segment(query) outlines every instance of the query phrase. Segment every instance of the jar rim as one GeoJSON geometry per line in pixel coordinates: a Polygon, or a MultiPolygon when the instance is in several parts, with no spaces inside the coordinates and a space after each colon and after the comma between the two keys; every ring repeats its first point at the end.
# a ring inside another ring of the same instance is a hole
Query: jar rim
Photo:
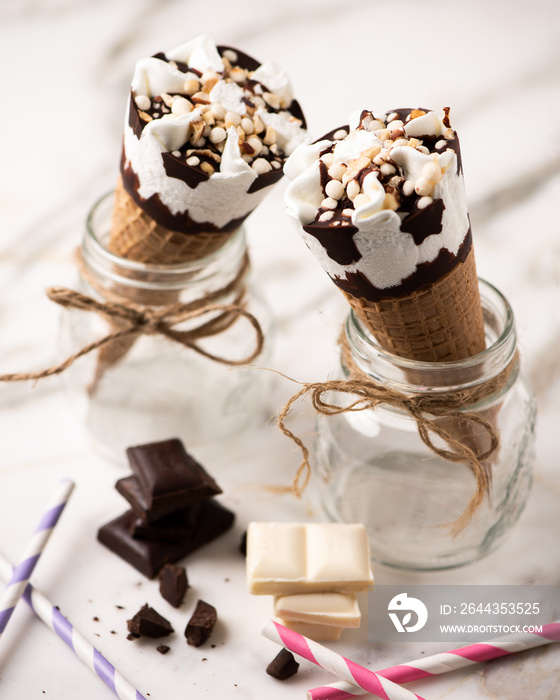
{"type": "Polygon", "coordinates": [[[100,238],[94,224],[95,218],[101,207],[107,206],[115,192],[113,189],[100,196],[94,203],[88,213],[86,220],[86,229],[89,239],[89,243],[97,254],[103,256],[109,262],[131,272],[140,272],[144,273],[152,271],[158,273],[165,271],[178,274],[193,272],[209,265],[216,259],[222,256],[227,249],[235,246],[237,240],[245,235],[244,225],[240,226],[220,248],[198,259],[186,262],[166,264],[154,264],[141,262],[122,257],[110,251],[100,238]]]}
{"type": "Polygon", "coordinates": [[[151,264],[122,257],[110,251],[107,246],[111,228],[114,189],[101,196],[93,205],[86,218],[86,228],[81,247],[81,258],[85,269],[104,286],[109,282],[128,288],[151,290],[183,290],[186,285],[191,286],[209,283],[211,287],[221,288],[227,280],[237,274],[246,251],[246,242],[245,229],[242,225],[216,250],[202,257],[185,262],[166,264],[151,264]]]}
{"type": "Polygon", "coordinates": [[[449,389],[451,385],[466,386],[479,383],[501,372],[512,359],[516,350],[516,336],[513,310],[505,296],[488,281],[478,277],[481,302],[488,345],[480,352],[465,359],[446,361],[421,361],[399,356],[380,346],[373,335],[352,310],[348,314],[345,329],[355,359],[365,360],[360,365],[361,369],[371,374],[368,359],[385,380],[398,383],[403,387],[424,391],[449,389]],[[408,379],[413,376],[423,378],[422,382],[412,382],[408,379]],[[462,380],[456,381],[459,376],[462,380]]]}

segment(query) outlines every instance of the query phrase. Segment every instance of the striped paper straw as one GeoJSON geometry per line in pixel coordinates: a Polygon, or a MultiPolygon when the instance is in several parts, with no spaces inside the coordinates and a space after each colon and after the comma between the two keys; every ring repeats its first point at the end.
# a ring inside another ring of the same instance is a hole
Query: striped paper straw
{"type": "Polygon", "coordinates": [[[350,682],[366,691],[383,700],[423,700],[421,697],[389,680],[379,676],[375,673],[351,661],[331,650],[308,638],[270,619],[265,625],[262,631],[264,636],[306,659],[350,682]]]}
{"type": "MultiPolygon", "coordinates": [[[[378,675],[398,683],[407,683],[452,671],[554,642],[560,641],[560,621],[544,625],[540,633],[527,633],[505,636],[482,643],[478,643],[425,657],[403,664],[376,671],[378,675]]],[[[365,691],[354,684],[343,681],[309,690],[307,696],[309,700],[346,700],[362,695],[365,691]]]]}
{"type": "Polygon", "coordinates": [[[26,548],[20,561],[13,571],[9,581],[0,599],[0,637],[5,630],[17,603],[22,596],[35,567],[65,507],[69,497],[74,487],[74,483],[65,478],[58,486],[48,508],[44,514],[26,548]]]}
{"type": "MultiPolygon", "coordinates": [[[[108,660],[96,649],[82,635],[43,594],[28,584],[22,597],[39,618],[67,644],[83,663],[99,677],[120,700],[147,700],[144,696],[132,686],[108,660]]],[[[12,570],[10,563],[0,554],[0,578],[6,580],[10,578],[12,570]]]]}

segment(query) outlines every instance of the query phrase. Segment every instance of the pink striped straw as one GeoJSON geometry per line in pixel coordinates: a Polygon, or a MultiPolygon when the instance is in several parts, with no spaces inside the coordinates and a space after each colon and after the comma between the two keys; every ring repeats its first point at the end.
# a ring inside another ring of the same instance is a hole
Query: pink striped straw
{"type": "Polygon", "coordinates": [[[74,487],[74,483],[65,478],[58,486],[48,508],[41,519],[32,537],[28,543],[18,564],[13,570],[12,575],[0,599],[0,636],[3,634],[17,603],[22,596],[37,563],[65,507],[69,497],[74,487]]]}
{"type": "MultiPolygon", "coordinates": [[[[478,643],[421,658],[410,662],[376,671],[377,675],[398,683],[408,683],[459,669],[490,660],[551,643],[560,641],[560,621],[544,625],[540,633],[527,633],[505,636],[482,643],[478,643]]],[[[364,690],[349,682],[343,681],[309,690],[307,694],[308,700],[348,700],[364,694],[364,690]]]]}
{"type": "Polygon", "coordinates": [[[424,700],[419,696],[390,680],[386,679],[306,637],[270,619],[265,625],[262,631],[264,636],[291,651],[325,669],[330,671],[344,680],[349,681],[382,700],[424,700]]]}

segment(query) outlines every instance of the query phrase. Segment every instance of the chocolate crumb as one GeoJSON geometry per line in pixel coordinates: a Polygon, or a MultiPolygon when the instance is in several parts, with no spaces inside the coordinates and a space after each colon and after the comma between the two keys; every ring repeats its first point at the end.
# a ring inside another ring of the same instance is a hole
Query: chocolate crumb
{"type": "Polygon", "coordinates": [[[160,645],[156,648],[158,652],[164,655],[166,654],[170,651],[170,647],[166,645],[160,645]]]}
{"type": "Polygon", "coordinates": [[[293,654],[286,649],[282,649],[277,655],[269,664],[266,670],[267,674],[279,680],[285,680],[297,673],[299,667],[299,663],[295,661],[293,654]]]}
{"type": "Polygon", "coordinates": [[[215,608],[211,605],[201,600],[198,600],[196,608],[187,625],[184,633],[188,644],[192,646],[198,647],[204,644],[210,637],[217,621],[217,613],[215,608]]]}
{"type": "Polygon", "coordinates": [[[169,635],[174,631],[170,623],[152,608],[146,604],[138,611],[132,619],[127,621],[128,630],[131,634],[139,636],[144,636],[152,638],[156,638],[169,635]]]}
{"type": "Polygon", "coordinates": [[[96,616],[94,616],[93,619],[93,621],[98,622],[99,622],[99,618],[96,616]]]}

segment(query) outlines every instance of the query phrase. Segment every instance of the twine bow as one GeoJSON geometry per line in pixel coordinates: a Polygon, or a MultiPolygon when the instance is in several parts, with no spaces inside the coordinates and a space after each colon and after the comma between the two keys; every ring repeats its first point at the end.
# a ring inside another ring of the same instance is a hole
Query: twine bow
{"type": "Polygon", "coordinates": [[[120,325],[119,329],[108,333],[101,338],[85,346],[58,365],[36,372],[0,375],[0,381],[21,381],[38,379],[61,373],[71,366],[77,359],[91,352],[113,343],[144,334],[149,335],[160,335],[218,363],[234,366],[238,366],[252,362],[261,353],[264,342],[264,336],[258,320],[239,303],[229,304],[201,304],[200,300],[190,303],[176,303],[159,308],[155,308],[127,302],[126,304],[110,301],[101,301],[67,288],[51,288],[47,290],[48,298],[62,307],[98,313],[120,325]],[[209,352],[196,343],[198,339],[222,332],[234,323],[240,316],[248,320],[255,332],[255,347],[247,356],[240,359],[229,359],[209,352]],[[212,314],[216,314],[203,324],[191,330],[176,330],[179,324],[212,314]]]}
{"type": "Polygon", "coordinates": [[[500,443],[497,426],[475,411],[464,409],[492,395],[505,386],[517,361],[517,354],[505,369],[496,377],[478,385],[464,389],[447,391],[440,394],[429,393],[406,394],[376,382],[359,370],[349,358],[348,345],[343,342],[343,358],[350,372],[350,379],[310,383],[305,383],[299,391],[290,398],[278,416],[278,424],[283,433],[294,441],[302,451],[302,460],[293,481],[292,488],[300,496],[310,480],[309,451],[301,439],[286,426],[286,419],[294,404],[301,398],[309,396],[313,407],[318,414],[328,416],[373,409],[382,404],[394,407],[408,414],[416,423],[419,435],[426,446],[437,455],[450,462],[467,464],[475,476],[476,490],[462,515],[450,525],[452,533],[456,535],[466,527],[481,504],[490,485],[488,467],[482,463],[497,451],[500,443]],[[326,396],[330,393],[355,396],[355,400],[347,405],[336,404],[326,396]],[[445,448],[434,443],[435,435],[444,442],[445,448]],[[481,429],[483,434],[477,434],[476,428],[481,429]]]}

